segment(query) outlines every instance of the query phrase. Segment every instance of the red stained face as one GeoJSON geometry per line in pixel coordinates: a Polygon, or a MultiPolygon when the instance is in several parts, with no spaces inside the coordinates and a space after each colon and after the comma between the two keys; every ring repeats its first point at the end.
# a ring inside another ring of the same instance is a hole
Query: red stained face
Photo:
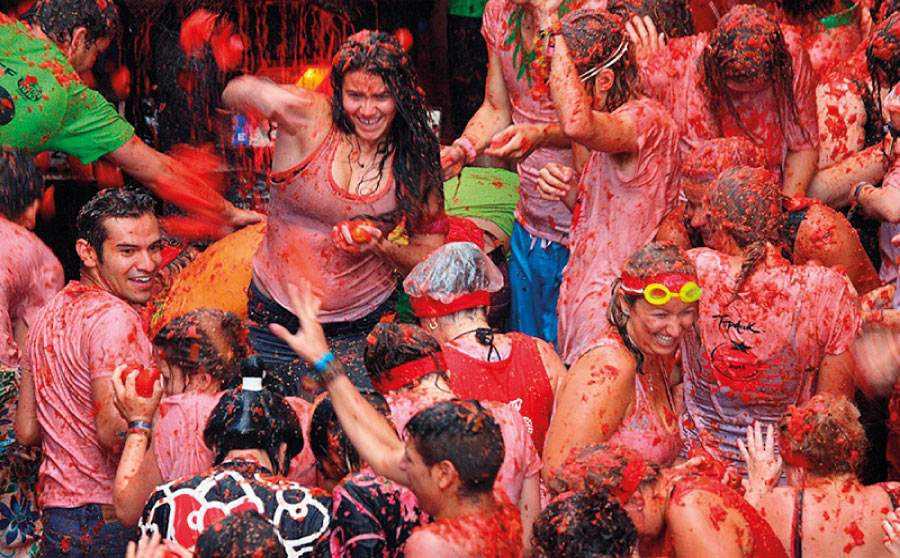
{"type": "MultiPolygon", "coordinates": [[[[98,285],[114,295],[132,304],[144,304],[151,298],[152,282],[160,266],[162,242],[156,216],[149,214],[134,218],[108,218],[103,221],[108,236],[101,246],[102,258],[94,258],[84,262],[86,267],[95,269],[95,279],[98,285]]],[[[94,254],[93,249],[89,251],[94,254]]]]}
{"type": "Polygon", "coordinates": [[[630,318],[626,326],[629,335],[641,351],[655,355],[671,355],[675,353],[683,336],[696,321],[698,302],[686,303],[676,297],[662,305],[653,305],[642,298],[638,298],[634,305],[630,307],[630,318]]]}
{"type": "Polygon", "coordinates": [[[396,113],[396,104],[381,77],[362,70],[355,70],[345,75],[342,87],[342,101],[344,109],[353,124],[356,135],[362,140],[369,142],[380,142],[387,136],[396,113]]]}

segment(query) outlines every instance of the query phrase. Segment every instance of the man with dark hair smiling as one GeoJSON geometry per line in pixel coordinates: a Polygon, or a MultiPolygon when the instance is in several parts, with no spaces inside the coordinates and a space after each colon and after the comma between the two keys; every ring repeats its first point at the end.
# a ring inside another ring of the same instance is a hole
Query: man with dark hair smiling
{"type": "MultiPolygon", "coordinates": [[[[126,429],[126,424],[115,409],[110,375],[122,363],[130,368],[152,366],[152,345],[143,330],[137,308],[151,297],[151,282],[160,264],[161,237],[150,194],[139,191],[118,189],[99,191],[81,210],[76,221],[76,250],[82,262],[80,281],[72,281],[45,306],[30,332],[26,354],[33,376],[38,421],[42,432],[43,459],[39,473],[40,497],[44,523],[42,556],[124,556],[128,541],[134,539],[137,531],[124,528],[115,518],[113,491],[117,462],[124,441],[116,434],[126,429]]],[[[128,431],[148,437],[150,423],[127,425],[128,431]]]]}

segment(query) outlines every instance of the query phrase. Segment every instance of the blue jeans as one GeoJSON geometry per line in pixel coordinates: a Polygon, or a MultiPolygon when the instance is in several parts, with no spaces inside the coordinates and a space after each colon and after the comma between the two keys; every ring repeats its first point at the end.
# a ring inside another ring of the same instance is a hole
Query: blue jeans
{"type": "MultiPolygon", "coordinates": [[[[285,396],[299,396],[311,402],[324,389],[316,383],[317,373],[291,350],[289,346],[269,330],[268,324],[277,323],[294,332],[300,327],[297,318],[273,300],[264,295],[252,282],[248,292],[248,325],[250,346],[263,361],[269,374],[281,384],[281,390],[285,396]]],[[[393,312],[396,305],[396,296],[392,296],[367,316],[352,322],[326,323],[322,325],[331,351],[341,362],[349,379],[359,388],[371,389],[371,384],[366,371],[363,357],[367,336],[384,314],[393,312]]]]}
{"type": "Polygon", "coordinates": [[[511,241],[511,255],[509,273],[512,300],[510,318],[510,330],[520,332],[543,339],[555,345],[557,341],[557,305],[563,270],[569,258],[569,251],[566,246],[534,237],[517,222],[514,225],[511,241]]]}
{"type": "Polygon", "coordinates": [[[48,508],[43,510],[43,529],[41,558],[63,557],[68,558],[95,557],[121,558],[125,556],[128,542],[138,540],[138,528],[127,528],[117,521],[108,507],[106,515],[99,504],[90,504],[76,508],[48,508]]]}

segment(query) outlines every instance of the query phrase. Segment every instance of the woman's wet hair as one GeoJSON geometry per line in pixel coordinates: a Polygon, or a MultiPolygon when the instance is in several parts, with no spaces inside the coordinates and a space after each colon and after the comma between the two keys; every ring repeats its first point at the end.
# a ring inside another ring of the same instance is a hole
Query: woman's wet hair
{"type": "MultiPolygon", "coordinates": [[[[607,65],[615,73],[615,80],[607,95],[604,111],[611,112],[640,93],[640,86],[629,37],[626,31],[622,18],[609,12],[586,9],[580,9],[565,15],[562,20],[562,32],[572,60],[579,75],[583,75],[593,69],[607,65]]],[[[588,94],[592,93],[592,89],[586,87],[588,94]]],[[[593,78],[586,82],[593,83],[593,78]]]]}
{"type": "Polygon", "coordinates": [[[7,146],[0,146],[0,214],[10,220],[15,220],[36,201],[41,200],[44,188],[43,176],[28,152],[7,146]]]}
{"type": "Polygon", "coordinates": [[[693,18],[690,11],[688,0],[612,0],[607,7],[607,11],[620,16],[626,22],[636,16],[649,16],[659,31],[665,34],[666,38],[676,38],[690,36],[695,34],[693,18]]]}
{"type": "Polygon", "coordinates": [[[834,0],[780,0],[779,4],[781,8],[790,20],[800,23],[807,22],[812,19],[818,19],[829,15],[833,12],[834,0]]]}
{"type": "Polygon", "coordinates": [[[264,450],[271,460],[275,474],[286,475],[289,468],[291,460],[302,451],[304,444],[300,422],[294,410],[282,395],[262,386],[264,371],[262,360],[255,354],[242,360],[241,368],[244,381],[241,387],[225,391],[208,418],[203,434],[205,445],[215,452],[214,464],[220,464],[230,451],[251,449],[264,450]],[[286,452],[283,460],[278,459],[282,443],[286,444],[286,452]],[[258,386],[250,385],[258,380],[258,386]]]}
{"type": "Polygon", "coordinates": [[[392,369],[416,360],[435,355],[441,352],[441,344],[423,329],[415,325],[390,322],[383,322],[376,325],[367,337],[364,352],[364,361],[369,378],[376,384],[381,380],[385,379],[392,369]]]}
{"type": "Polygon", "coordinates": [[[605,486],[589,491],[566,492],[555,497],[542,511],[533,526],[532,542],[539,555],[549,558],[630,558],[637,540],[636,527],[616,497],[605,486]]]}
{"type": "Polygon", "coordinates": [[[868,448],[868,441],[862,425],[859,420],[860,412],[852,402],[845,398],[827,393],[819,393],[802,405],[790,406],[781,420],[779,427],[784,435],[780,438],[790,444],[791,452],[803,457],[811,464],[813,472],[826,475],[840,473],[857,473],[868,448]]]}
{"type": "Polygon", "coordinates": [[[37,0],[31,8],[20,18],[31,25],[37,24],[46,35],[57,44],[66,44],[71,40],[75,30],[82,26],[86,31],[87,46],[91,46],[98,40],[105,38],[114,38],[120,26],[118,11],[114,0],[37,0]]]}
{"type": "Polygon", "coordinates": [[[427,467],[446,460],[452,463],[460,478],[459,492],[463,497],[491,493],[498,472],[503,461],[504,445],[500,428],[491,411],[482,406],[477,400],[453,400],[439,403],[419,412],[410,419],[405,429],[427,467]]]}
{"type": "MultiPolygon", "coordinates": [[[[681,273],[696,276],[696,268],[681,248],[669,243],[659,242],[651,242],[640,248],[624,263],[622,273],[641,279],[667,273],[681,273]]],[[[621,280],[617,280],[612,287],[610,302],[607,308],[607,321],[616,328],[629,352],[635,357],[637,371],[641,374],[644,356],[627,332],[627,324],[630,318],[630,310],[637,302],[639,295],[630,294],[625,292],[620,288],[621,280]]]]}
{"type": "Polygon", "coordinates": [[[179,367],[187,377],[200,372],[208,373],[220,383],[221,389],[231,389],[237,386],[240,380],[240,363],[249,353],[249,346],[247,340],[248,331],[241,318],[234,313],[211,308],[200,308],[178,317],[164,325],[153,339],[153,344],[162,354],[167,363],[179,367]]]}
{"type": "Polygon", "coordinates": [[[737,167],[722,173],[710,186],[704,199],[711,229],[720,229],[734,240],[739,247],[745,250],[744,260],[736,282],[733,297],[737,295],[747,279],[765,257],[767,241],[780,247],[785,221],[783,198],[775,176],[765,168],[737,167]]]}
{"type": "MultiPolygon", "coordinates": [[[[342,88],[346,74],[359,70],[381,77],[396,106],[396,113],[388,132],[384,153],[393,153],[392,171],[399,211],[376,218],[397,220],[401,216],[407,217],[407,227],[426,221],[430,217],[428,203],[439,199],[443,209],[443,186],[438,140],[428,121],[424,92],[417,85],[414,65],[397,40],[389,34],[373,31],[362,31],[350,37],[335,56],[332,64],[331,81],[333,91],[332,108],[334,124],[345,134],[354,135],[354,126],[344,109],[342,88]]],[[[391,157],[383,157],[382,166],[391,157]]]]}
{"type": "Polygon", "coordinates": [[[740,82],[765,78],[771,85],[778,109],[776,114],[781,130],[786,130],[787,121],[800,122],[799,113],[793,90],[793,72],[792,59],[780,27],[771,15],[758,7],[744,4],[735,7],[724,16],[710,35],[709,40],[700,57],[700,62],[703,72],[703,83],[716,115],[715,107],[724,106],[741,130],[757,144],[761,146],[762,140],[746,128],[732,101],[734,94],[728,87],[728,81],[740,82]]]}
{"type": "MultiPolygon", "coordinates": [[[[322,464],[327,458],[340,468],[340,478],[348,474],[359,471],[362,466],[362,459],[344,431],[338,418],[330,397],[326,395],[316,405],[310,421],[309,438],[310,448],[317,462],[322,464]]],[[[383,416],[390,422],[391,418],[391,410],[385,397],[381,394],[370,389],[360,390],[361,395],[383,416]]]]}
{"type": "Polygon", "coordinates": [[[196,544],[194,558],[240,558],[262,556],[269,558],[287,558],[287,552],[278,534],[276,526],[255,510],[245,510],[227,515],[220,520],[208,526],[198,538],[196,544]]]}
{"type": "MultiPolygon", "coordinates": [[[[882,88],[891,88],[900,81],[900,12],[889,14],[874,30],[866,48],[866,61],[872,83],[871,95],[877,110],[873,111],[875,117],[881,120],[880,125],[884,125],[882,100],[881,93],[882,88]]],[[[890,162],[890,151],[884,151],[885,164],[890,162]]]]}

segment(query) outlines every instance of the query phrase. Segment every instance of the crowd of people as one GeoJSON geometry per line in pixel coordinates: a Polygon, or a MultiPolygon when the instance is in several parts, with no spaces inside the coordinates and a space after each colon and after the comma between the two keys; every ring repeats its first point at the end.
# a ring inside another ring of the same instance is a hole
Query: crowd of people
{"type": "MultiPolygon", "coordinates": [[[[237,207],[220,194],[217,156],[180,147],[164,155],[134,136],[134,127],[80,77],[115,38],[120,21],[114,0],[38,0],[17,19],[0,14],[0,244],[9,258],[0,265],[0,556],[151,558],[277,556],[456,558],[709,557],[900,556],[900,294],[898,288],[900,200],[900,3],[895,0],[709,0],[471,0],[469,13],[453,2],[454,16],[480,18],[487,59],[483,104],[454,112],[460,136],[443,147],[435,134],[413,61],[396,37],[380,31],[358,30],[334,54],[326,92],[243,74],[227,82],[216,104],[274,131],[265,215],[237,207]],[[73,248],[81,267],[67,284],[58,258],[33,231],[46,204],[45,180],[34,156],[62,150],[87,164],[102,158],[126,172],[128,185],[98,190],[77,213],[73,248]],[[225,238],[198,245],[185,221],[225,238]],[[156,216],[162,201],[181,207],[184,222],[156,216]],[[515,169],[480,168],[486,155],[515,169]]],[[[221,61],[220,19],[204,10],[209,33],[179,43],[221,61]]]]}

